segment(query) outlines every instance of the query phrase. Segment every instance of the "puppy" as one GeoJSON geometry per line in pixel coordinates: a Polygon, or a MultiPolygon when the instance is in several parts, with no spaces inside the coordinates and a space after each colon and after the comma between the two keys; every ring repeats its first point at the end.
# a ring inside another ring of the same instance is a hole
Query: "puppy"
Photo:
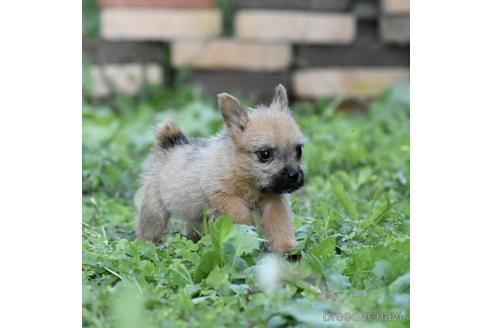
{"type": "Polygon", "coordinates": [[[177,125],[171,122],[166,122],[156,130],[156,145],[142,179],[142,199],[138,211],[137,237],[142,240],[159,241],[171,216],[185,220],[185,234],[193,240],[198,240],[202,220],[205,205],[214,217],[228,212],[236,224],[255,225],[253,213],[256,208],[261,216],[261,223],[272,250],[279,253],[285,253],[296,244],[293,226],[293,215],[288,194],[304,185],[304,172],[301,162],[304,137],[289,110],[286,90],[282,85],[278,85],[272,102],[269,107],[259,106],[254,109],[245,109],[236,98],[226,93],[218,94],[218,104],[227,128],[223,133],[211,138],[190,140],[182,133],[177,125]]]}

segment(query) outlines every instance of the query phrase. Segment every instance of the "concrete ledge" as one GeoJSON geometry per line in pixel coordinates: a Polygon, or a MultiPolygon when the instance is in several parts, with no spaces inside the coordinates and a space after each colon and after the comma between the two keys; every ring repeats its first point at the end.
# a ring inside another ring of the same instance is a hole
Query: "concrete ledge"
{"type": "Polygon", "coordinates": [[[408,15],[410,12],[410,0],[381,0],[381,4],[382,10],[384,14],[404,14],[408,15]]]}
{"type": "Polygon", "coordinates": [[[176,67],[188,67],[204,69],[222,69],[253,70],[273,71],[286,69],[289,65],[291,60],[291,48],[287,45],[282,45],[241,41],[237,41],[233,39],[224,39],[220,40],[196,42],[190,41],[178,41],[171,44],[172,63],[176,67]]]}
{"type": "Polygon", "coordinates": [[[314,44],[319,43],[346,44],[352,42],[355,37],[356,29],[354,16],[348,14],[303,12],[295,11],[246,10],[245,10],[241,10],[236,13],[235,20],[235,30],[237,38],[245,40],[256,40],[268,42],[283,42],[306,43],[314,44]]]}
{"type": "Polygon", "coordinates": [[[161,7],[184,8],[205,8],[212,7],[216,6],[216,0],[97,0],[101,8],[110,7],[161,7]]]}
{"type": "Polygon", "coordinates": [[[313,98],[325,96],[330,97],[336,96],[349,97],[371,97],[376,96],[395,83],[409,81],[409,69],[395,68],[331,68],[329,69],[310,69],[295,71],[293,78],[293,88],[296,96],[304,98],[313,98]]]}
{"type": "Polygon", "coordinates": [[[90,67],[90,71],[92,86],[92,94],[96,97],[106,97],[110,95],[114,92],[119,92],[130,95],[136,95],[145,84],[158,84],[163,82],[163,75],[162,68],[156,64],[140,65],[142,64],[106,64],[104,65],[93,65],[90,67]]]}
{"type": "Polygon", "coordinates": [[[222,25],[220,12],[215,9],[195,9],[191,10],[169,9],[115,8],[108,8],[101,11],[101,33],[104,38],[114,40],[164,40],[187,39],[204,39],[218,36],[221,32],[222,25]]]}

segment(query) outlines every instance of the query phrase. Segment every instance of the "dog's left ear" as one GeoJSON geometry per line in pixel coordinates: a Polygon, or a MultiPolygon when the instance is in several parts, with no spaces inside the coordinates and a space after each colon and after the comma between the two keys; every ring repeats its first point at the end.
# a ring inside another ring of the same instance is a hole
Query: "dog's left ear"
{"type": "Polygon", "coordinates": [[[288,106],[288,99],[286,90],[282,84],[279,84],[275,89],[275,94],[272,103],[272,107],[274,107],[282,111],[289,111],[288,106]]]}

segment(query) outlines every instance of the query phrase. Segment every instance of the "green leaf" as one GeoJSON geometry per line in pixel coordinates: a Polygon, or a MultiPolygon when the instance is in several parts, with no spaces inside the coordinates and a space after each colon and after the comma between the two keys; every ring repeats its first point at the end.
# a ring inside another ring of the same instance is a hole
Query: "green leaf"
{"type": "Polygon", "coordinates": [[[229,216],[223,216],[217,220],[212,224],[211,235],[213,245],[215,250],[221,250],[232,229],[233,223],[229,216]]]}
{"type": "Polygon", "coordinates": [[[390,284],[389,289],[394,293],[408,293],[410,290],[410,274],[411,273],[407,272],[396,279],[390,284]]]}
{"type": "Polygon", "coordinates": [[[238,295],[242,295],[247,294],[249,289],[249,285],[245,284],[231,284],[230,286],[231,290],[232,290],[238,295]]]}
{"type": "Polygon", "coordinates": [[[213,269],[219,265],[220,261],[219,255],[216,252],[212,251],[208,251],[203,255],[199,265],[198,266],[194,273],[195,280],[198,282],[205,278],[213,269]]]}
{"type": "Polygon", "coordinates": [[[314,326],[326,326],[326,322],[323,321],[323,313],[328,312],[333,313],[333,309],[328,302],[318,303],[320,302],[313,302],[307,299],[299,299],[291,304],[283,307],[279,310],[273,313],[277,315],[281,315],[285,318],[290,318],[294,319],[294,323],[303,323],[314,326]]]}
{"type": "Polygon", "coordinates": [[[128,282],[126,281],[121,283],[117,286],[115,302],[113,304],[112,314],[116,324],[119,327],[125,328],[142,327],[144,322],[143,311],[143,301],[142,296],[137,289],[128,282]]]}
{"type": "Polygon", "coordinates": [[[215,289],[219,289],[222,285],[228,284],[228,269],[226,268],[218,268],[216,267],[208,276],[205,280],[205,284],[210,287],[215,289]]]}
{"type": "Polygon", "coordinates": [[[235,255],[238,256],[249,254],[256,250],[259,250],[260,246],[260,240],[257,234],[254,229],[249,226],[243,225],[234,225],[231,232],[229,236],[229,241],[233,244],[235,251],[235,255]]]}
{"type": "Polygon", "coordinates": [[[367,219],[370,224],[376,224],[381,221],[385,219],[390,211],[393,204],[390,201],[387,195],[385,195],[385,198],[383,203],[376,208],[371,210],[369,214],[367,219]]]}
{"type": "Polygon", "coordinates": [[[311,254],[315,255],[322,259],[326,259],[330,258],[334,255],[336,243],[336,241],[335,237],[328,237],[322,241],[317,245],[311,248],[311,254]]]}
{"type": "Polygon", "coordinates": [[[334,179],[330,179],[331,186],[334,193],[337,199],[347,212],[352,218],[358,218],[358,212],[357,207],[354,201],[347,194],[343,185],[334,179]]]}
{"type": "Polygon", "coordinates": [[[322,276],[324,275],[324,271],[323,266],[321,262],[319,257],[315,255],[311,254],[306,254],[303,259],[308,264],[312,271],[320,276],[322,276]]]}
{"type": "Polygon", "coordinates": [[[187,283],[189,284],[193,284],[193,281],[189,271],[188,270],[182,263],[175,263],[174,265],[170,267],[170,270],[174,272],[180,277],[187,283]]]}
{"type": "Polygon", "coordinates": [[[338,290],[341,290],[346,289],[351,287],[350,283],[349,278],[339,273],[333,273],[328,276],[327,279],[331,286],[338,290]]]}
{"type": "Polygon", "coordinates": [[[382,280],[384,280],[385,276],[387,276],[388,270],[389,272],[390,265],[387,261],[383,260],[379,260],[381,261],[376,261],[372,270],[372,273],[377,277],[382,280]]]}

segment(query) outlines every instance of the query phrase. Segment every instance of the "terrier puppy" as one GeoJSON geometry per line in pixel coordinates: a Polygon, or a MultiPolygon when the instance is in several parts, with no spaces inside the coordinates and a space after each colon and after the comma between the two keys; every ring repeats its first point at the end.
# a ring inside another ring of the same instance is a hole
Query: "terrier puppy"
{"type": "Polygon", "coordinates": [[[227,127],[226,131],[217,136],[206,139],[189,140],[173,122],[166,122],[156,130],[157,144],[152,154],[150,163],[145,171],[142,183],[142,199],[138,213],[137,238],[159,242],[170,216],[179,218],[185,221],[185,234],[195,241],[199,237],[196,231],[201,229],[203,209],[206,205],[214,216],[228,213],[237,224],[255,225],[253,212],[256,208],[261,216],[260,220],[273,252],[285,253],[296,244],[293,227],[293,215],[290,203],[289,194],[302,186],[304,182],[304,173],[301,162],[304,137],[289,111],[286,90],[282,85],[278,85],[272,102],[269,107],[259,106],[254,109],[245,109],[236,98],[226,93],[218,94],[218,105],[227,127]]]}

